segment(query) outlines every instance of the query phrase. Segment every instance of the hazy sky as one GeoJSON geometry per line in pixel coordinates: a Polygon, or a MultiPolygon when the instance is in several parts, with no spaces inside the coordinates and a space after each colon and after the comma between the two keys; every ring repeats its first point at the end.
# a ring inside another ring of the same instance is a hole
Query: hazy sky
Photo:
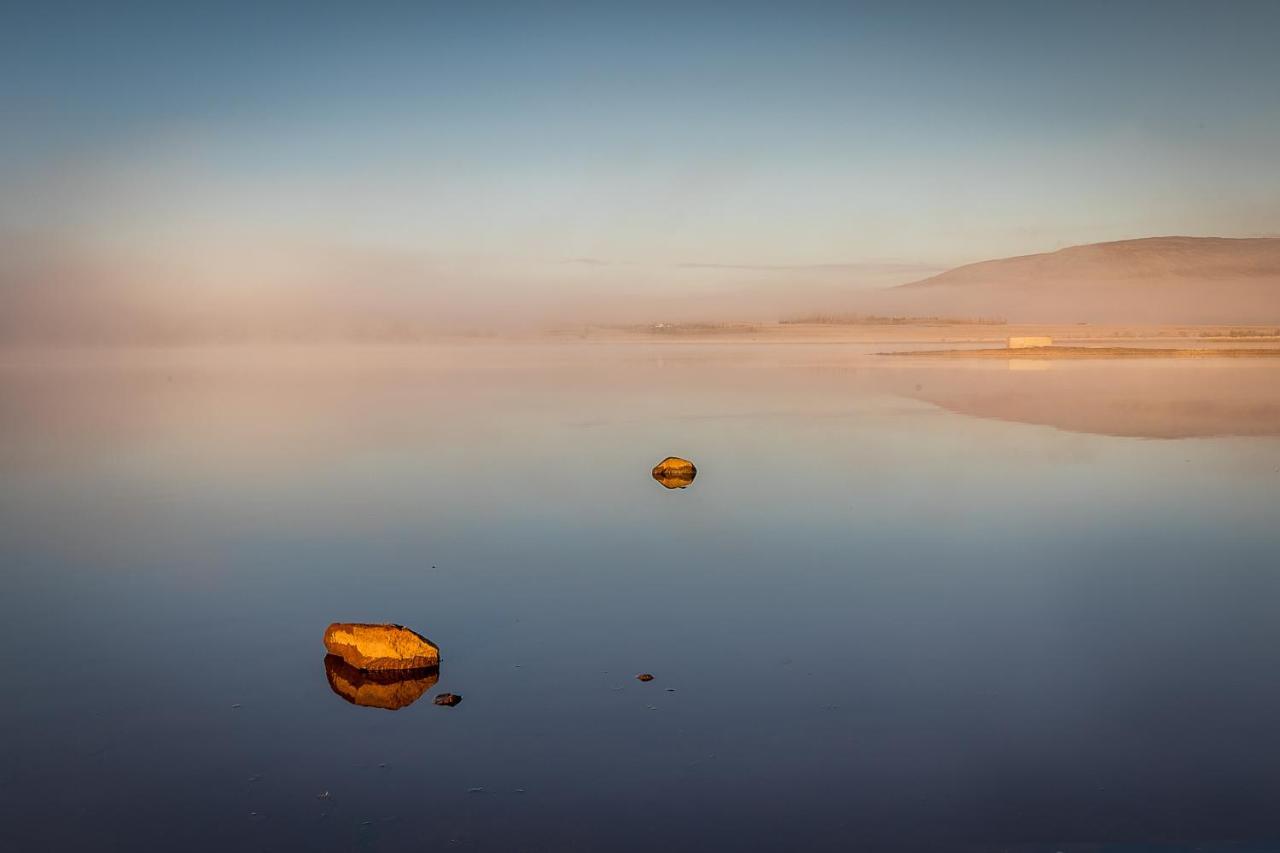
{"type": "Polygon", "coordinates": [[[33,3],[5,8],[0,34],[0,286],[39,323],[94,305],[109,313],[127,291],[136,303],[170,303],[214,315],[270,289],[276,308],[315,295],[331,309],[345,305],[353,288],[375,303],[479,317],[497,305],[554,315],[563,305],[698,299],[725,287],[769,295],[907,280],[956,263],[1094,241],[1161,234],[1272,235],[1280,232],[1280,2],[1028,2],[1001,3],[570,4],[282,3],[33,3]]]}

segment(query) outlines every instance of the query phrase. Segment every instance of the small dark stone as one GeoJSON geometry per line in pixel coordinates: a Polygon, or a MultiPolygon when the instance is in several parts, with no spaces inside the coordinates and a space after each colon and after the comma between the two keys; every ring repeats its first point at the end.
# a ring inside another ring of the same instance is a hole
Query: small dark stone
{"type": "Polygon", "coordinates": [[[654,676],[649,673],[641,673],[636,676],[637,680],[644,682],[648,682],[654,680],[654,676]]]}
{"type": "Polygon", "coordinates": [[[434,697],[433,702],[437,705],[454,707],[461,702],[463,697],[461,695],[450,693],[443,693],[434,697]]]}

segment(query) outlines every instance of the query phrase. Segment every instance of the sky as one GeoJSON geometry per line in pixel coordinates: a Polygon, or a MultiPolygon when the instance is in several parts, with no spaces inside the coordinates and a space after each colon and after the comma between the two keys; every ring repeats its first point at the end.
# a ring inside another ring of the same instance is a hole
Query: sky
{"type": "Polygon", "coordinates": [[[1280,2],[1032,2],[1002,3],[573,4],[569,3],[36,3],[7,5],[0,35],[0,293],[0,337],[295,333],[300,327],[339,331],[398,322],[451,327],[698,315],[776,315],[837,304],[843,293],[917,279],[957,264],[1096,241],[1169,234],[1249,236],[1280,235],[1280,2]]]}

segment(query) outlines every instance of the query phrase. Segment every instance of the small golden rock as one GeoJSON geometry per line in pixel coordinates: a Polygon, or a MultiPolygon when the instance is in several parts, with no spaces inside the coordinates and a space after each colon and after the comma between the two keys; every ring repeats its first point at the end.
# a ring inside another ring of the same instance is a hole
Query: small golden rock
{"type": "Polygon", "coordinates": [[[697,470],[691,461],[677,457],[667,457],[652,469],[652,477],[667,489],[683,489],[690,485],[696,476],[697,470]]]}

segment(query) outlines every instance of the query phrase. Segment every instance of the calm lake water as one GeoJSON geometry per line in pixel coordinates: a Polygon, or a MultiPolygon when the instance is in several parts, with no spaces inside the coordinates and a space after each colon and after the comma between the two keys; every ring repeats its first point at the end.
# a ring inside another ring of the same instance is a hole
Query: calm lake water
{"type": "Polygon", "coordinates": [[[0,848],[7,850],[368,850],[601,851],[706,850],[1259,851],[1280,849],[1280,367],[1265,360],[1040,364],[893,361],[854,346],[472,345],[399,350],[67,353],[10,357],[0,369],[0,553],[6,688],[0,711],[0,848]],[[320,636],[332,620],[406,623],[441,646],[439,681],[398,711],[352,704],[331,690],[320,636]],[[699,475],[687,490],[664,490],[649,469],[668,454],[693,459],[699,475]],[[441,690],[464,696],[457,708],[431,704],[441,690]]]}

